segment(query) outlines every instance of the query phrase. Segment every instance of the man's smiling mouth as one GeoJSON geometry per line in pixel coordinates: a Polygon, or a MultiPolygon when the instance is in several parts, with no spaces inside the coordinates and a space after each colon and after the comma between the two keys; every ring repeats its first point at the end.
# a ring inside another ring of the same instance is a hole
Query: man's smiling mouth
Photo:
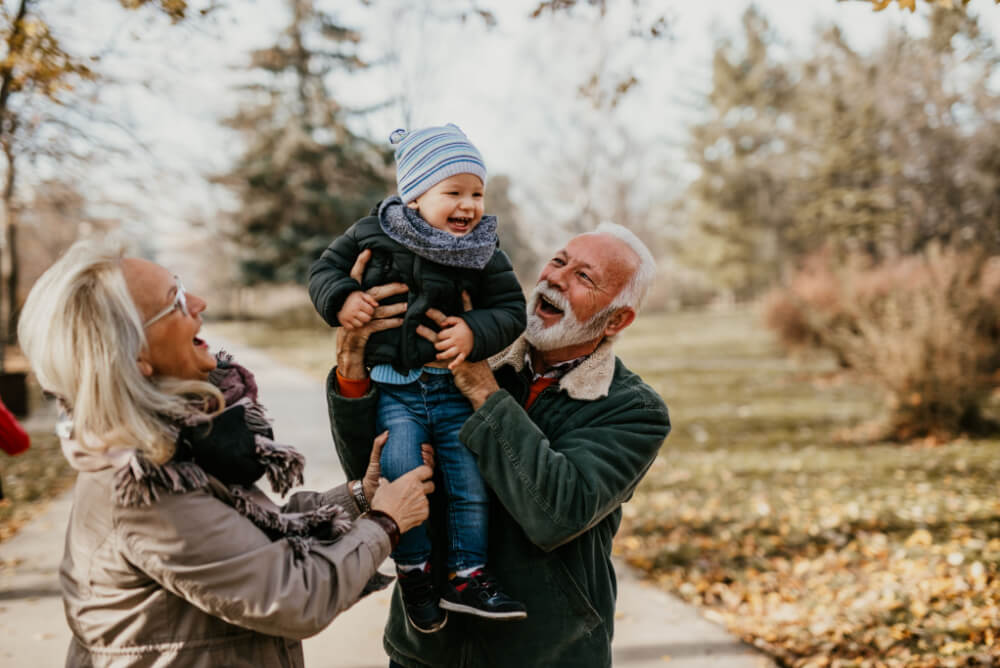
{"type": "Polygon", "coordinates": [[[551,315],[561,315],[564,311],[540,294],[538,298],[538,307],[543,313],[551,315]]]}

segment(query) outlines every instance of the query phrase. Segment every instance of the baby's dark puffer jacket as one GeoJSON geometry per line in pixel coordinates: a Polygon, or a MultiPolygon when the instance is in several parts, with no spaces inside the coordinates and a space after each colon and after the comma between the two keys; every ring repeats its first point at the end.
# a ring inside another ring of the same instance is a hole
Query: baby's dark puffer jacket
{"type": "Polygon", "coordinates": [[[339,326],[337,315],[351,292],[393,282],[404,282],[409,288],[409,293],[382,300],[384,305],[406,300],[407,308],[402,327],[372,334],[366,347],[365,362],[370,366],[386,362],[402,373],[434,361],[437,352],[432,344],[415,331],[420,324],[438,329],[424,314],[428,308],[436,308],[446,314],[462,317],[473,332],[475,344],[468,360],[481,361],[503,350],[521,334],[526,324],[525,299],[508,256],[498,247],[482,270],[446,266],[418,256],[389,237],[380,226],[376,206],[370,215],[358,221],[328,247],[310,269],[309,292],[314,305],[327,323],[334,327],[339,326]],[[360,284],[349,275],[358,255],[367,248],[373,251],[360,284]],[[469,293],[474,308],[463,313],[462,290],[469,293]]]}

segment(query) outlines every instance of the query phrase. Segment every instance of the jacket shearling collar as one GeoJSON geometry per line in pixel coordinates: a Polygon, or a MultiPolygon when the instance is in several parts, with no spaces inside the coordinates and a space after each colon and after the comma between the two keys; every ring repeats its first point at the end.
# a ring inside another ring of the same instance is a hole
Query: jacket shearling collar
{"type": "MultiPolygon", "coordinates": [[[[569,372],[559,380],[558,387],[566,392],[573,399],[591,401],[607,396],[614,375],[615,365],[615,358],[612,339],[605,339],[581,364],[569,372]]],[[[522,335],[507,348],[489,359],[489,366],[495,370],[508,364],[519,372],[525,367],[525,356],[530,347],[524,336],[522,335]]]]}

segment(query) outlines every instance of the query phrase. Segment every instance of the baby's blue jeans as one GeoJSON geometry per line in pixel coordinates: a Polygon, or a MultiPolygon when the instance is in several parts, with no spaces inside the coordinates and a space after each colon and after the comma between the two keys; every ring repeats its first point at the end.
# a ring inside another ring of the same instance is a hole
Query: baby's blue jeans
{"type": "MultiPolygon", "coordinates": [[[[452,375],[423,373],[416,381],[403,385],[378,383],[377,433],[389,429],[389,437],[383,449],[380,462],[382,475],[391,481],[422,464],[421,443],[430,443],[434,448],[435,467],[441,471],[447,503],[447,566],[453,571],[486,563],[488,516],[487,490],[473,455],[458,439],[459,431],[472,412],[471,405],[455,386],[452,375]]],[[[392,556],[398,565],[415,565],[430,559],[431,545],[426,522],[404,533],[392,556]]]]}

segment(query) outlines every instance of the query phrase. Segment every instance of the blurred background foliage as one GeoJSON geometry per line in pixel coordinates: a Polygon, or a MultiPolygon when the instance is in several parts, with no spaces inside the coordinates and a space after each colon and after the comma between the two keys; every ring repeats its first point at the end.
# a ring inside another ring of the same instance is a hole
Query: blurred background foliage
{"type": "Polygon", "coordinates": [[[1000,139],[1000,97],[988,82],[998,57],[994,46],[967,15],[942,8],[931,13],[929,34],[922,39],[896,32],[887,35],[883,46],[866,55],[849,48],[838,28],[822,30],[811,57],[801,61],[777,60],[769,55],[777,41],[763,16],[751,9],[744,17],[743,48],[722,43],[715,54],[710,119],[693,127],[689,155],[701,171],[680,202],[680,212],[695,228],[679,250],[739,298],[754,297],[777,282],[798,260],[825,247],[842,258],[853,251],[879,261],[923,251],[931,242],[995,253],[1000,251],[998,216],[1000,175],[993,148],[1000,139]]]}

